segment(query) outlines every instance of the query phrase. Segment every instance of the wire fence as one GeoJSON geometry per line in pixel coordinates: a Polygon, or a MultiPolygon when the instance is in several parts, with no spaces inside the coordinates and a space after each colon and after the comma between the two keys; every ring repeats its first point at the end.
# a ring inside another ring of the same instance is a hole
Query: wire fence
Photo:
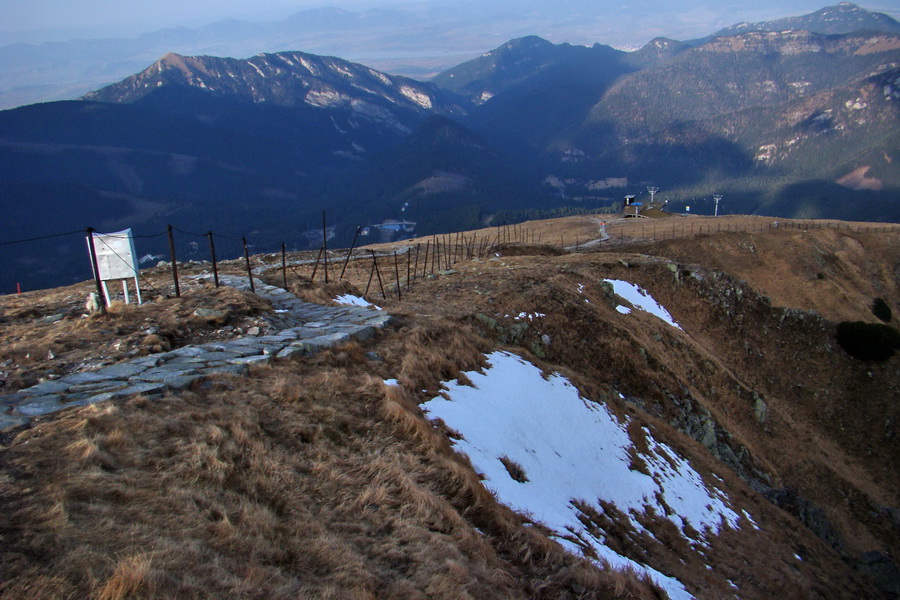
{"type": "MultiPolygon", "coordinates": [[[[201,233],[169,225],[163,232],[131,236],[138,239],[168,237],[169,260],[158,263],[171,268],[174,296],[180,296],[179,259],[176,252],[176,236],[194,238],[191,256],[203,256],[199,251],[200,239],[208,246],[208,261],[211,266],[215,286],[219,287],[219,267],[223,262],[232,266],[240,260],[255,292],[254,278],[269,272],[287,289],[290,280],[309,283],[318,280],[325,282],[344,279],[349,271],[356,281],[367,281],[364,295],[377,288],[382,298],[401,297],[417,280],[447,273],[459,261],[485,257],[506,244],[532,244],[558,246],[564,250],[600,249],[719,233],[757,233],[783,231],[811,231],[828,229],[853,233],[879,233],[900,231],[900,225],[814,220],[789,220],[752,217],[739,220],[729,217],[700,217],[661,219],[617,219],[609,223],[594,220],[600,226],[589,231],[582,227],[579,234],[561,234],[558,239],[545,234],[547,227],[538,229],[522,224],[513,224],[472,231],[438,234],[366,250],[355,248],[363,227],[357,227],[350,249],[327,249],[328,236],[323,214],[322,242],[315,259],[303,257],[294,249],[289,260],[286,243],[267,245],[249,242],[247,238],[218,234],[211,231],[201,233]],[[217,250],[219,255],[238,256],[232,259],[219,260],[217,250]]],[[[83,235],[100,243],[106,251],[127,262],[106,240],[116,238],[118,234],[97,235],[93,228],[1,242],[0,246],[31,243],[70,236],[83,235]]],[[[158,295],[166,295],[141,270],[137,268],[133,276],[158,295]]],[[[103,298],[94,249],[91,245],[91,259],[99,296],[103,298]]]]}

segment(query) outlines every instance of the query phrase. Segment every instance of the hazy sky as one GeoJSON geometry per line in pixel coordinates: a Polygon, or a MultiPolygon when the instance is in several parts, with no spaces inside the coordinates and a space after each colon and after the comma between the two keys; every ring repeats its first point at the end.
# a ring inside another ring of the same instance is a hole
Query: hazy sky
{"type": "MultiPolygon", "coordinates": [[[[354,9],[391,5],[424,5],[437,0],[402,0],[388,3],[368,0],[256,0],[252,3],[241,0],[51,0],[0,0],[0,44],[15,41],[36,42],[74,37],[125,37],[169,27],[182,26],[194,27],[229,18],[257,21],[276,20],[307,8],[330,6],[354,9]]],[[[529,6],[564,10],[568,7],[578,7],[596,14],[633,13],[652,22],[659,21],[661,28],[668,24],[676,31],[660,32],[670,34],[694,31],[697,36],[708,34],[721,27],[742,21],[757,21],[804,14],[838,2],[833,0],[628,0],[482,0],[480,4],[514,12],[529,6]]],[[[872,4],[861,2],[863,8],[885,12],[900,19],[900,0],[874,0],[872,4]]],[[[463,5],[471,0],[443,0],[439,5],[463,5]]]]}

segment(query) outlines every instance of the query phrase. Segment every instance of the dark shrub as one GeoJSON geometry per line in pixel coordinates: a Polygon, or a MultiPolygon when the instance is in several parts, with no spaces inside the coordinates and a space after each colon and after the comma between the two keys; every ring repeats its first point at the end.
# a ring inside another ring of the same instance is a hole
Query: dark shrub
{"type": "Polygon", "coordinates": [[[851,322],[847,321],[839,324],[837,328],[836,338],[838,343],[848,354],[860,360],[883,361],[891,357],[900,346],[900,332],[888,325],[867,323],[861,321],[851,322]]]}
{"type": "Polygon", "coordinates": [[[890,322],[892,318],[892,311],[889,305],[881,298],[875,298],[872,303],[871,310],[874,316],[880,320],[886,323],[890,322]]]}

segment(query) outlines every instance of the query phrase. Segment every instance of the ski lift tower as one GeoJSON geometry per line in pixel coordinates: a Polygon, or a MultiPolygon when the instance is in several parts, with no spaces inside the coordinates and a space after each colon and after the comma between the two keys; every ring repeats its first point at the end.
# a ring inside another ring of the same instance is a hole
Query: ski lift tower
{"type": "Polygon", "coordinates": [[[659,188],[655,186],[648,186],[647,189],[650,195],[650,204],[653,204],[655,194],[659,191],[659,188]]]}
{"type": "Polygon", "coordinates": [[[714,216],[718,217],[718,211],[719,203],[723,196],[721,194],[717,194],[713,196],[715,203],[715,212],[714,216]]]}

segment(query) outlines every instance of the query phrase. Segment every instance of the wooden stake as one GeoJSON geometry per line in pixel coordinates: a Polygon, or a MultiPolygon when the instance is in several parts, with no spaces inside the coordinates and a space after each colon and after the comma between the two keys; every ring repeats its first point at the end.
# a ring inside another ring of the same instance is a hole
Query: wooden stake
{"type": "Polygon", "coordinates": [[[323,248],[321,246],[314,265],[314,269],[310,281],[313,282],[315,281],[315,277],[319,263],[320,260],[322,255],[323,248]]]}
{"type": "Polygon", "coordinates": [[[401,291],[401,284],[399,272],[398,259],[396,251],[394,251],[393,254],[394,258],[395,272],[396,283],[398,296],[398,301],[402,300],[401,291]]]}
{"type": "Polygon", "coordinates": [[[101,304],[101,311],[106,314],[107,306],[100,276],[99,269],[94,242],[94,235],[95,230],[91,227],[88,227],[87,230],[89,253],[94,274],[97,291],[98,299],[101,304]]]}
{"type": "Polygon", "coordinates": [[[328,267],[327,244],[327,238],[326,217],[326,213],[323,209],[322,217],[323,221],[323,246],[324,268],[325,283],[328,284],[328,267]]]}
{"type": "Polygon", "coordinates": [[[346,259],[341,272],[339,279],[343,279],[344,275],[353,251],[355,247],[356,242],[361,230],[361,226],[358,226],[352,243],[346,259]]]}
{"type": "Polygon", "coordinates": [[[242,240],[244,252],[246,267],[250,283],[251,292],[255,293],[255,288],[252,271],[250,265],[248,249],[246,238],[242,236],[242,240]]]}
{"type": "Polygon", "coordinates": [[[374,250],[371,251],[372,254],[373,262],[374,269],[377,276],[382,297],[382,298],[386,298],[386,295],[384,289],[382,280],[379,269],[377,263],[377,259],[374,250]]]}
{"type": "Polygon", "coordinates": [[[283,285],[283,289],[287,290],[286,267],[286,244],[282,242],[282,263],[283,285]]]}
{"type": "Polygon", "coordinates": [[[173,233],[173,227],[169,224],[167,227],[168,240],[170,252],[175,291],[176,297],[180,297],[180,289],[177,270],[177,262],[175,252],[173,233]]]}
{"type": "Polygon", "coordinates": [[[215,246],[212,232],[208,230],[207,236],[209,240],[211,257],[212,266],[214,278],[215,286],[217,289],[219,286],[219,281],[215,248],[215,246]]]}

